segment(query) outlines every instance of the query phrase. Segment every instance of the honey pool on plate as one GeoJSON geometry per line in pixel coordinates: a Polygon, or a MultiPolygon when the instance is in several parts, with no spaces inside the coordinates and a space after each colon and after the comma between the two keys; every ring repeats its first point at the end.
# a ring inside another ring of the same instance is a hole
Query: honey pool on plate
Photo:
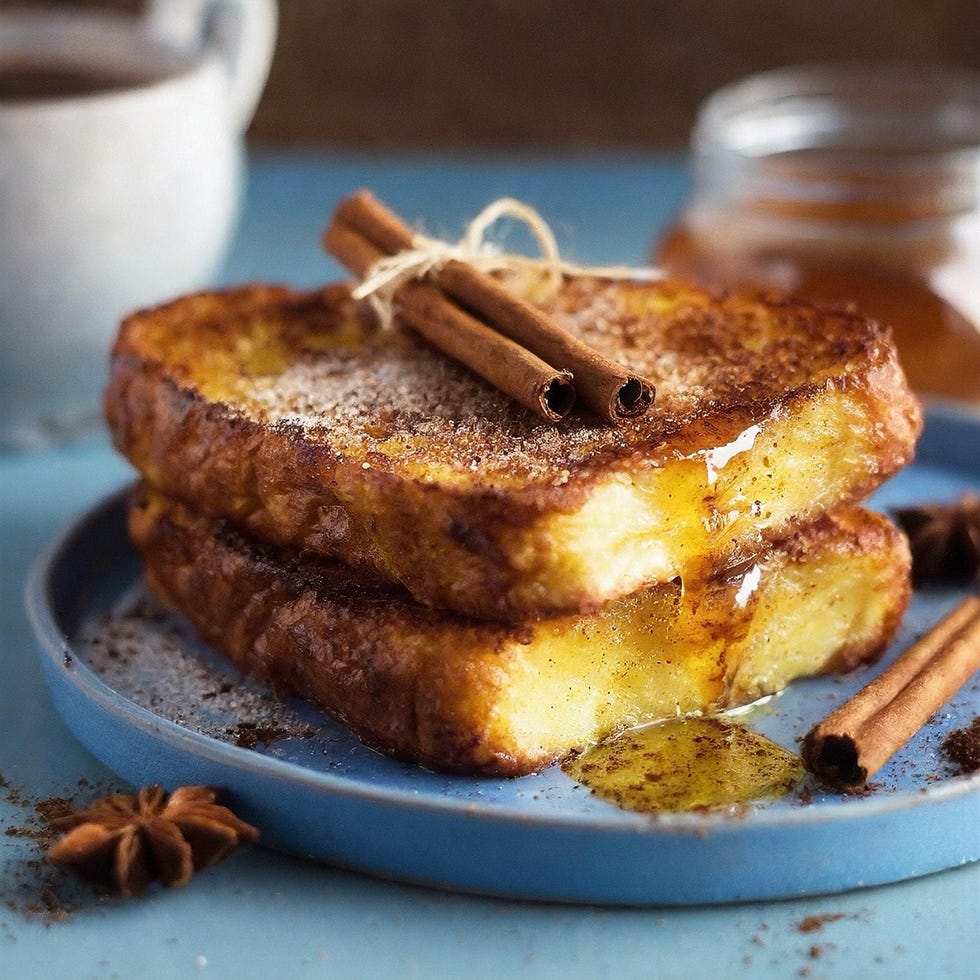
{"type": "Polygon", "coordinates": [[[689,717],[670,720],[627,731],[565,762],[563,771],[603,799],[629,810],[644,812],[678,812],[739,805],[778,797],[793,788],[804,775],[801,759],[764,736],[738,724],[716,717],[689,717]]]}

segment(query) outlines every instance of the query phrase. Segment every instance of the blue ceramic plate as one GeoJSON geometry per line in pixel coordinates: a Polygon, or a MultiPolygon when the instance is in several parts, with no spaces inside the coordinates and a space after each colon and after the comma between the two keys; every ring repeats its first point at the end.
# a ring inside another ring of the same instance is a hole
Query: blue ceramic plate
{"type": "MultiPolygon", "coordinates": [[[[632,904],[721,902],[803,895],[866,886],[918,876],[980,858],[980,775],[955,776],[940,747],[947,732],[969,723],[980,708],[980,683],[976,678],[876,776],[874,791],[858,798],[816,793],[808,803],[793,795],[736,816],[697,813],[653,816],[624,811],[599,800],[556,768],[511,781],[443,776],[388,759],[360,745],[346,730],[301,701],[278,702],[188,636],[177,621],[142,607],[135,618],[118,613],[139,603],[139,564],[126,538],[123,495],[116,495],[83,517],[39,557],[28,584],[27,601],[56,707],[79,740],[108,766],[133,784],[210,784],[224,788],[237,812],[261,828],[265,845],[383,876],[456,889],[544,900],[632,904]],[[115,609],[111,634],[106,639],[105,618],[115,609]]],[[[916,463],[879,491],[873,503],[882,508],[920,501],[954,500],[966,490],[980,491],[980,419],[943,410],[931,413],[916,463]]],[[[789,748],[828,710],[869,680],[866,670],[852,677],[805,681],[745,714],[743,722],[789,748]]],[[[919,592],[884,666],[961,597],[954,589],[919,592]]]]}

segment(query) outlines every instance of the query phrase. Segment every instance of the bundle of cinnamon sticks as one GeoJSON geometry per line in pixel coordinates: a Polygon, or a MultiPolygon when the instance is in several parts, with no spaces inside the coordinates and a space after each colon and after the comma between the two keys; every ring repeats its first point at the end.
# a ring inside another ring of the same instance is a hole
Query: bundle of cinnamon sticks
{"type": "MultiPolygon", "coordinates": [[[[395,299],[399,316],[433,345],[548,421],[557,422],[568,415],[577,399],[603,419],[614,422],[637,418],[649,410],[655,394],[653,385],[582,342],[541,311],[506,288],[502,282],[464,262],[452,258],[421,279],[412,279],[398,286],[395,299]]],[[[411,229],[367,191],[360,191],[341,201],[322,239],[326,250],[362,279],[383,259],[415,248],[417,239],[411,229]]]]}

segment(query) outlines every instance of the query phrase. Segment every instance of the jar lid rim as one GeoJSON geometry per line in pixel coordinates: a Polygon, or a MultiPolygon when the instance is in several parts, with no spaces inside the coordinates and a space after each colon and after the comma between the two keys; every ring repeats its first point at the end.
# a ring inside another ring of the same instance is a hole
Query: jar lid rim
{"type": "Polygon", "coordinates": [[[800,149],[819,149],[836,152],[852,162],[863,155],[874,156],[877,168],[906,170],[943,157],[980,156],[980,74],[964,69],[930,65],[909,66],[892,63],[844,63],[806,65],[775,69],[748,76],[716,91],[701,105],[692,135],[692,146],[696,155],[721,154],[732,157],[757,158],[800,149]]]}

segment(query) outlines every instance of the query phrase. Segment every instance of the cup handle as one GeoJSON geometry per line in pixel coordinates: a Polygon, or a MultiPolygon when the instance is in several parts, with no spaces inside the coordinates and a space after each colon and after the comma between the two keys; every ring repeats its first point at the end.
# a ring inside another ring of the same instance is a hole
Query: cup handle
{"type": "Polygon", "coordinates": [[[276,0],[151,0],[146,15],[146,27],[151,34],[185,50],[214,50],[225,63],[229,74],[230,109],[232,118],[240,133],[244,131],[253,116],[269,72],[277,31],[276,0]]]}

